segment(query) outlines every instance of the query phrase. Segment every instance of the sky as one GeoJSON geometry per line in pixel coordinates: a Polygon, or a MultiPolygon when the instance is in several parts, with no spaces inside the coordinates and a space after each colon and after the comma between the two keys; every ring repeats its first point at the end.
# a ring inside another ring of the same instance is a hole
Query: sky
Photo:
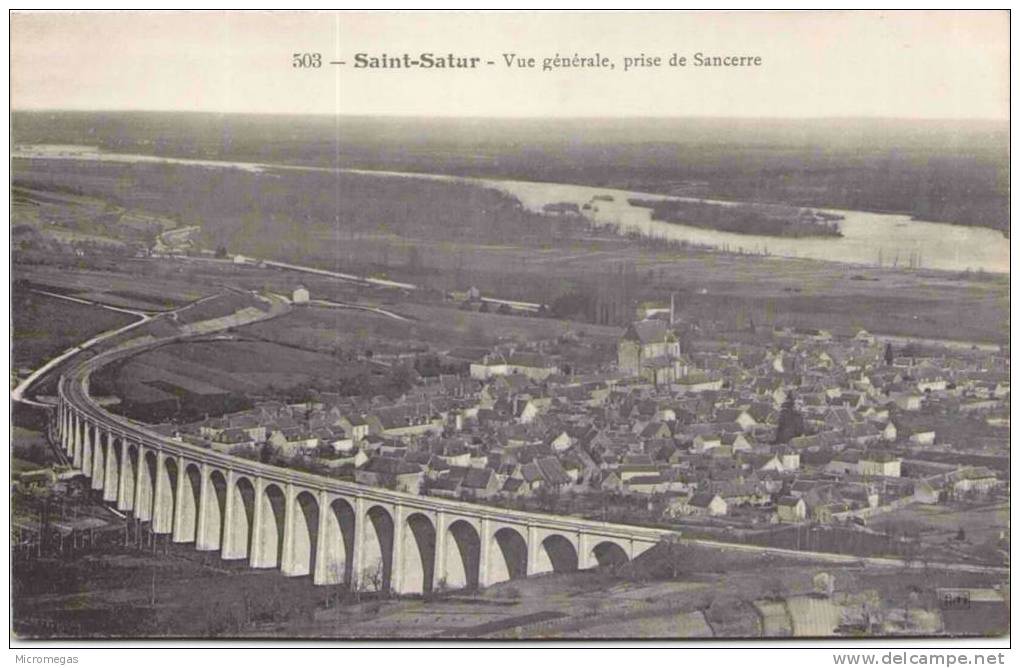
{"type": "Polygon", "coordinates": [[[707,116],[796,118],[829,117],[970,118],[1009,119],[1009,18],[1007,12],[618,12],[449,12],[154,12],[14,13],[11,22],[12,109],[209,111],[255,113],[510,117],[664,117],[707,116]],[[476,56],[483,62],[476,70],[374,70],[353,68],[356,53],[400,55],[404,53],[476,56]],[[762,57],[760,68],[669,67],[672,53],[692,59],[695,54],[762,57]],[[541,70],[542,58],[576,54],[587,57],[599,54],[615,61],[616,69],[541,70]],[[661,56],[663,66],[623,71],[624,57],[661,56]],[[325,64],[319,69],[292,67],[293,53],[320,53],[325,64]],[[503,54],[537,58],[538,69],[506,68],[503,54]]]}

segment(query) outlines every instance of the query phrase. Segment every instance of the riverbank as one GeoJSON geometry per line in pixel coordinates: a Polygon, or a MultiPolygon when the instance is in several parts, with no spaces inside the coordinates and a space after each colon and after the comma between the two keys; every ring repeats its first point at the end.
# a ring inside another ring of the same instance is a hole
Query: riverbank
{"type": "Polygon", "coordinates": [[[842,237],[837,221],[842,220],[843,216],[819,213],[808,209],[740,203],[731,206],[679,200],[652,200],[632,198],[627,201],[631,206],[650,209],[652,220],[739,234],[788,238],[823,237],[842,237]]]}
{"type": "MultiPolygon", "coordinates": [[[[831,208],[816,208],[823,215],[842,216],[839,226],[842,238],[783,238],[731,233],[654,220],[649,209],[630,205],[629,200],[651,198],[667,201],[701,201],[711,204],[737,205],[737,201],[725,202],[564,183],[480,178],[443,174],[342,168],[343,173],[450,181],[493,188],[514,195],[531,211],[540,212],[551,203],[572,203],[580,207],[601,195],[612,197],[612,201],[600,201],[598,209],[587,212],[597,225],[614,225],[624,233],[634,231],[644,236],[734,250],[743,253],[814,259],[867,266],[883,266],[934,269],[959,272],[970,270],[1009,274],[1009,241],[998,229],[925,222],[912,219],[910,215],[895,215],[831,208]]],[[[257,174],[268,171],[337,172],[332,168],[289,164],[221,161],[103,152],[92,147],[20,145],[12,153],[12,159],[67,160],[188,165],[209,169],[234,169],[257,174]]]]}

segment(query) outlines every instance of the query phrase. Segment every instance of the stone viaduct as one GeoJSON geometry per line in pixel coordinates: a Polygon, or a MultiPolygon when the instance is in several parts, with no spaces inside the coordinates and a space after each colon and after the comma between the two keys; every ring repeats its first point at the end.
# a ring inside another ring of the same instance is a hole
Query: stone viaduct
{"type": "Polygon", "coordinates": [[[668,531],[559,516],[505,510],[470,503],[402,493],[255,462],[170,438],[101,408],[88,394],[91,372],[127,353],[112,351],[74,365],[61,376],[55,416],[61,447],[107,503],[149,525],[155,534],[169,535],[174,543],[193,543],[196,550],[218,552],[223,560],[244,560],[252,568],[279,569],[288,576],[311,576],[315,584],[343,584],[366,591],[383,590],[399,594],[419,594],[447,589],[484,587],[507,580],[555,571],[563,572],[624,563],[657,543],[668,531]]]}

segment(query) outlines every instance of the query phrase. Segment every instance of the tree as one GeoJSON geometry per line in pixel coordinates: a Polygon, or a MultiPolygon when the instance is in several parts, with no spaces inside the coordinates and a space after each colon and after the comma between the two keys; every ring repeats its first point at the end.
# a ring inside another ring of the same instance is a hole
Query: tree
{"type": "Polygon", "coordinates": [[[270,463],[276,456],[277,450],[268,440],[263,443],[259,451],[259,460],[263,463],[270,463]]]}
{"type": "Polygon", "coordinates": [[[422,267],[422,262],[420,250],[417,246],[411,246],[408,251],[407,267],[413,271],[419,271],[422,267]]]}
{"type": "Polygon", "coordinates": [[[894,356],[894,352],[891,343],[887,343],[885,349],[884,356],[885,362],[887,366],[891,366],[893,364],[894,356]]]}
{"type": "Polygon", "coordinates": [[[784,402],[779,415],[775,439],[776,444],[788,443],[791,439],[804,434],[804,422],[803,417],[796,409],[794,396],[792,390],[784,402]]]}
{"type": "Polygon", "coordinates": [[[765,593],[770,600],[778,602],[783,600],[787,592],[787,587],[780,576],[773,576],[766,582],[765,593]]]}
{"type": "Polygon", "coordinates": [[[667,571],[671,579],[677,579],[682,573],[683,555],[682,547],[679,535],[673,534],[668,534],[659,541],[666,564],[667,571]]]}
{"type": "Polygon", "coordinates": [[[215,257],[221,259],[226,257],[228,253],[226,246],[221,244],[216,247],[215,252],[215,257]]]}

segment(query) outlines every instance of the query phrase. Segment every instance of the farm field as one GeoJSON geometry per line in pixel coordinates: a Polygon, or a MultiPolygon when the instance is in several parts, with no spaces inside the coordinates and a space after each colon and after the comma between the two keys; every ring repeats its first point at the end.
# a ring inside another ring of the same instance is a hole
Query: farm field
{"type": "Polygon", "coordinates": [[[198,340],[164,345],[103,369],[94,378],[95,393],[119,396],[123,402],[110,410],[148,422],[160,422],[169,419],[188,421],[244,408],[259,396],[277,398],[311,387],[349,393],[384,391],[391,381],[388,370],[383,367],[261,341],[239,340],[202,341],[198,340]]]}
{"type": "Polygon", "coordinates": [[[910,431],[920,431],[931,430],[937,434],[937,441],[941,444],[951,444],[951,451],[957,452],[980,449],[979,444],[983,439],[990,438],[1008,439],[1010,431],[1008,427],[989,425],[981,416],[950,416],[934,411],[922,411],[915,413],[903,411],[899,416],[899,426],[910,431]]]}
{"type": "Polygon", "coordinates": [[[733,326],[743,326],[751,321],[764,326],[778,325],[822,328],[851,336],[861,329],[882,334],[1002,343],[1009,340],[1009,293],[1006,279],[928,272],[911,272],[837,265],[815,261],[728,254],[696,250],[657,251],[623,239],[565,240],[560,244],[507,243],[474,245],[423,239],[412,242],[390,237],[347,240],[337,245],[334,259],[309,264],[407,282],[440,292],[461,291],[475,285],[483,295],[549,304],[572,291],[619,289],[621,271],[625,271],[634,303],[641,300],[668,301],[670,294],[676,293],[682,318],[711,319],[733,326]]]}
{"type": "Polygon", "coordinates": [[[192,546],[172,546],[167,556],[124,551],[83,557],[73,562],[36,563],[37,573],[25,566],[16,567],[20,582],[12,619],[13,633],[22,638],[70,637],[87,638],[147,637],[203,637],[236,635],[246,615],[253,625],[275,626],[280,618],[310,616],[326,594],[305,578],[288,578],[277,572],[233,567],[216,559],[208,563],[195,556],[192,546]]]}
{"type": "Polygon", "coordinates": [[[15,273],[15,277],[39,289],[124,308],[154,311],[169,310],[211,294],[214,290],[195,281],[182,281],[155,275],[150,277],[131,270],[130,265],[119,272],[81,269],[67,269],[57,272],[43,266],[19,265],[15,273]]]}
{"type": "Polygon", "coordinates": [[[15,288],[12,292],[12,355],[14,368],[35,368],[67,349],[103,332],[121,327],[137,320],[134,316],[97,307],[68,301],[15,288]]]}
{"type": "Polygon", "coordinates": [[[1000,532],[1009,530],[1009,506],[1005,502],[997,505],[976,507],[972,505],[954,504],[941,504],[933,506],[916,504],[877,516],[870,521],[869,526],[879,531],[883,531],[891,527],[910,527],[917,530],[922,540],[929,542],[944,542],[954,538],[960,529],[964,530],[967,543],[974,545],[998,541],[1000,532]]]}
{"type": "MultiPolygon", "coordinates": [[[[553,247],[505,244],[471,247],[424,241],[417,243],[416,260],[421,268],[414,272],[401,260],[386,273],[391,278],[449,290],[475,285],[486,295],[548,303],[571,290],[612,285],[619,270],[627,270],[634,298],[666,300],[676,292],[683,317],[713,319],[735,325],[737,321],[820,328],[851,335],[861,329],[884,334],[998,342],[1009,341],[1009,293],[1006,279],[927,272],[915,272],[839,265],[808,260],[729,254],[696,250],[658,250],[625,240],[566,241],[553,247]]],[[[383,259],[376,240],[342,245],[340,258],[383,259]]]]}
{"type": "Polygon", "coordinates": [[[534,340],[554,338],[568,332],[584,332],[593,339],[616,340],[622,329],[553,319],[464,311],[451,306],[436,306],[407,302],[383,307],[413,320],[408,322],[399,321],[384,315],[352,310],[312,307],[296,309],[285,317],[239,329],[238,333],[314,350],[328,351],[347,348],[377,352],[382,350],[407,351],[410,345],[425,343],[439,350],[459,346],[489,346],[502,339],[534,340]]]}
{"type": "Polygon", "coordinates": [[[724,315],[731,304],[744,305],[744,310],[761,312],[758,322],[805,319],[820,311],[825,325],[853,333],[862,325],[882,333],[932,336],[930,328],[938,326],[944,338],[1008,340],[1008,281],[1002,277],[841,265],[810,260],[721,253],[695,249],[666,249],[624,238],[562,235],[555,240],[517,239],[491,244],[420,237],[412,238],[375,234],[344,239],[333,247],[333,257],[320,266],[377,275],[444,291],[463,290],[474,284],[486,295],[547,303],[573,289],[619,279],[614,274],[626,269],[637,298],[664,298],[676,291],[691,315],[724,315]]]}

